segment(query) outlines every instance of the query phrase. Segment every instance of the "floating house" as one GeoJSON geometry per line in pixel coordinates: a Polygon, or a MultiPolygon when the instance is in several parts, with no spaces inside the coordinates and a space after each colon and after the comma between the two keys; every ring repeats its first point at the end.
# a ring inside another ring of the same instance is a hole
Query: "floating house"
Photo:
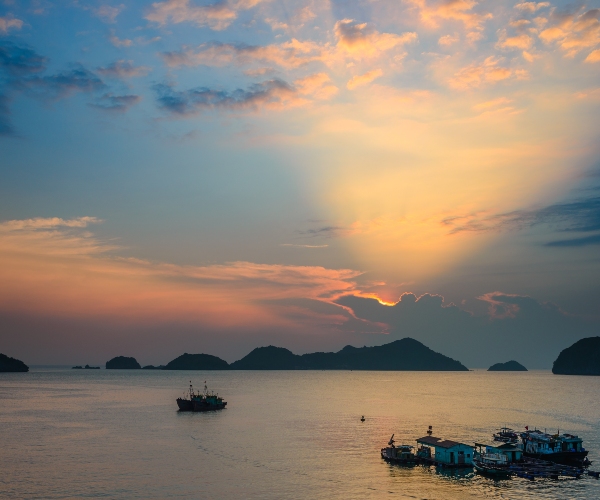
{"type": "Polygon", "coordinates": [[[471,467],[472,463],[474,447],[466,444],[450,440],[445,440],[432,436],[427,436],[417,439],[418,449],[417,454],[423,461],[438,465],[453,467],[471,467]]]}
{"type": "Polygon", "coordinates": [[[500,443],[496,442],[490,443],[483,443],[477,442],[474,446],[478,449],[480,454],[489,454],[504,455],[508,463],[515,463],[523,461],[523,450],[514,443],[500,443]]]}

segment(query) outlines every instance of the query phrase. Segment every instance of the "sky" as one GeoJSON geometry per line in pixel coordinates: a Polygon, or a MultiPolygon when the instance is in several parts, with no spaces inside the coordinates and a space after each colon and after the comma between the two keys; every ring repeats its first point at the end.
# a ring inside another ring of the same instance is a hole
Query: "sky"
{"type": "Polygon", "coordinates": [[[379,345],[410,336],[474,369],[514,359],[533,369],[549,369],[560,351],[581,338],[600,334],[600,1],[358,0],[354,1],[220,0],[171,0],[148,2],[0,0],[0,351],[31,364],[100,364],[117,355],[135,356],[142,364],[164,364],[184,352],[206,352],[234,362],[257,346],[273,344],[299,353],[337,350],[346,345],[379,345]]]}

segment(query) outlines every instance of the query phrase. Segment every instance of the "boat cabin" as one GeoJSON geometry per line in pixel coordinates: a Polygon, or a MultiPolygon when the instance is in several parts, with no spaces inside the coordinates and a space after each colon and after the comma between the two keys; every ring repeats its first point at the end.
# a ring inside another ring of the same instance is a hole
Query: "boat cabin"
{"type": "Polygon", "coordinates": [[[428,459],[437,464],[454,467],[467,466],[472,465],[473,452],[474,448],[466,444],[450,440],[445,440],[431,436],[426,436],[416,440],[419,447],[417,455],[425,459],[428,459]]]}
{"type": "Polygon", "coordinates": [[[497,442],[491,443],[484,443],[476,442],[475,447],[480,455],[503,455],[508,463],[514,463],[522,461],[523,453],[522,449],[514,444],[508,443],[501,443],[497,442]]]}
{"type": "Polygon", "coordinates": [[[582,439],[575,435],[564,433],[562,435],[557,432],[557,434],[551,435],[536,429],[536,430],[526,432],[521,435],[524,443],[526,452],[534,454],[545,454],[567,452],[581,452],[586,450],[582,446],[582,439]]]}

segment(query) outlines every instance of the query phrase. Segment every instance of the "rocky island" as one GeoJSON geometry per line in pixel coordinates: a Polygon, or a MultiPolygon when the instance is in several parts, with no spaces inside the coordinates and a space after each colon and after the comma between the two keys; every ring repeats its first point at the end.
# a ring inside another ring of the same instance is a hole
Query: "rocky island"
{"type": "Polygon", "coordinates": [[[132,357],[118,356],[106,362],[106,369],[141,369],[140,365],[135,358],[132,357]]]}
{"type": "Polygon", "coordinates": [[[600,337],[588,337],[580,340],[562,351],[554,362],[552,370],[553,374],[572,375],[600,375],[600,337]]]}
{"type": "Polygon", "coordinates": [[[489,367],[488,371],[528,371],[526,367],[515,361],[511,360],[504,363],[497,363],[489,367]]]}
{"type": "Polygon", "coordinates": [[[287,349],[272,346],[257,348],[240,360],[231,364],[230,368],[236,370],[367,370],[390,371],[468,371],[468,368],[457,361],[434,351],[414,339],[405,338],[381,346],[357,348],[349,345],[337,352],[320,352],[301,355],[296,355],[287,349]]]}
{"type": "Polygon", "coordinates": [[[29,368],[26,364],[19,360],[0,353],[0,372],[28,372],[29,368]]]}
{"type": "Polygon", "coordinates": [[[191,354],[186,353],[169,362],[163,369],[166,370],[225,370],[229,368],[229,364],[221,358],[206,354],[191,354]]]}

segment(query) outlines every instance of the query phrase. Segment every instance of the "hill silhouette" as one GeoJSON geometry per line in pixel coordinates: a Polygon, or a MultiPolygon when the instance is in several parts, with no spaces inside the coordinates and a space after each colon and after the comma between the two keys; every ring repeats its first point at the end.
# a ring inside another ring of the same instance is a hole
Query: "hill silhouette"
{"type": "Polygon", "coordinates": [[[528,371],[526,367],[525,367],[516,361],[512,360],[504,363],[497,363],[489,367],[488,371],[528,371]]]}
{"type": "Polygon", "coordinates": [[[0,372],[28,372],[29,368],[26,364],[19,360],[0,353],[0,372]]]}
{"type": "Polygon", "coordinates": [[[230,368],[236,370],[340,370],[418,371],[469,371],[466,367],[457,361],[434,351],[414,339],[406,338],[380,346],[356,348],[348,345],[338,352],[320,352],[301,355],[296,355],[287,349],[271,346],[257,348],[243,358],[231,364],[230,368]]]}
{"type": "Polygon", "coordinates": [[[576,375],[600,375],[600,337],[588,337],[580,340],[562,351],[554,362],[552,370],[553,374],[576,375]]]}
{"type": "Polygon", "coordinates": [[[140,365],[135,358],[132,357],[118,356],[106,362],[106,369],[141,369],[140,365]]]}
{"type": "Polygon", "coordinates": [[[171,361],[161,369],[168,370],[225,370],[229,368],[229,366],[227,362],[215,356],[206,354],[191,354],[185,353],[171,361]]]}

